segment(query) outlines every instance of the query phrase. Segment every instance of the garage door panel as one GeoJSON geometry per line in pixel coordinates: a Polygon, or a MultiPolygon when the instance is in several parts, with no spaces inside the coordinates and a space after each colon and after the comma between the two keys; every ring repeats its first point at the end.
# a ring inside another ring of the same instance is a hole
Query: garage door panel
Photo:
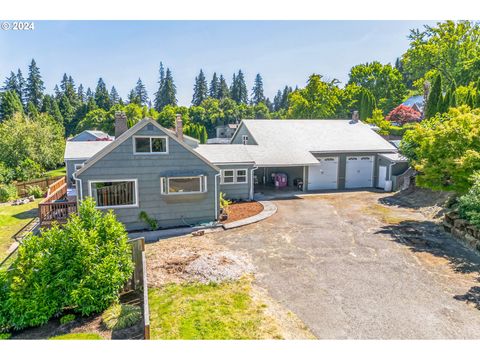
{"type": "Polygon", "coordinates": [[[308,186],[308,190],[318,190],[337,189],[338,185],[338,157],[327,157],[318,159],[319,163],[320,164],[309,166],[308,186]]]}
{"type": "Polygon", "coordinates": [[[349,156],[346,161],[346,165],[345,188],[354,188],[373,187],[373,176],[374,156],[349,156]]]}

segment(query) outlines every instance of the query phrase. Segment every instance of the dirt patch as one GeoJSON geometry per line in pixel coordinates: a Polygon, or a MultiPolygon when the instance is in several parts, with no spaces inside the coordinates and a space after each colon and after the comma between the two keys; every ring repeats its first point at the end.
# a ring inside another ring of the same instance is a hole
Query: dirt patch
{"type": "Polygon", "coordinates": [[[149,285],[155,287],[160,287],[169,283],[177,283],[194,281],[203,283],[216,282],[239,279],[242,275],[254,273],[254,269],[249,258],[245,254],[229,250],[213,242],[208,235],[201,237],[184,237],[160,241],[147,247],[147,268],[149,285]]]}
{"type": "Polygon", "coordinates": [[[244,219],[258,214],[263,211],[263,206],[260,202],[252,201],[250,202],[244,202],[234,203],[228,206],[228,219],[223,223],[228,223],[244,219]]]}

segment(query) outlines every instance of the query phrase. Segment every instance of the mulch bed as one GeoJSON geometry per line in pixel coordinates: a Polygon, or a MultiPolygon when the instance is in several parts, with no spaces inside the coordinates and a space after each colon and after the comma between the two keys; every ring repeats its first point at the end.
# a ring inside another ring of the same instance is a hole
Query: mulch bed
{"type": "Polygon", "coordinates": [[[248,202],[242,202],[234,203],[228,206],[228,218],[225,222],[224,220],[223,223],[228,223],[244,219],[258,214],[263,211],[263,205],[258,202],[254,201],[248,202]]]}

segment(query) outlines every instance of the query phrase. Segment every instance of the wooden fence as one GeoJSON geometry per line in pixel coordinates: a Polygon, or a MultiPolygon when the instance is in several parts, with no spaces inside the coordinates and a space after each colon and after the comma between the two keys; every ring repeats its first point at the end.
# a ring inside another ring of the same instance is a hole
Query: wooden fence
{"type": "Polygon", "coordinates": [[[148,294],[147,271],[146,265],[145,244],[144,237],[128,240],[132,247],[132,257],[135,267],[131,279],[124,289],[126,291],[139,290],[141,294],[143,305],[144,336],[144,339],[150,339],[150,328],[149,309],[148,294]]]}
{"type": "Polygon", "coordinates": [[[52,184],[61,178],[64,178],[64,176],[58,176],[56,177],[49,177],[22,182],[14,182],[14,184],[20,197],[25,197],[28,193],[28,187],[31,186],[39,186],[43,189],[46,189],[52,184]]]}

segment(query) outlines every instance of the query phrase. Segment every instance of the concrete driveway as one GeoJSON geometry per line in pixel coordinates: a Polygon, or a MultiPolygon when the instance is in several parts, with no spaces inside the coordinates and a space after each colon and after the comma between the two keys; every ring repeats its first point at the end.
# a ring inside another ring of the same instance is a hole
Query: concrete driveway
{"type": "Polygon", "coordinates": [[[234,249],[248,251],[257,269],[256,279],[259,285],[267,290],[272,297],[297,314],[319,339],[413,339],[480,338],[480,310],[466,300],[480,300],[479,281],[480,257],[461,246],[416,210],[382,205],[383,194],[366,192],[318,195],[295,199],[275,201],[279,212],[265,221],[234,230],[213,234],[214,239],[234,249]]]}

